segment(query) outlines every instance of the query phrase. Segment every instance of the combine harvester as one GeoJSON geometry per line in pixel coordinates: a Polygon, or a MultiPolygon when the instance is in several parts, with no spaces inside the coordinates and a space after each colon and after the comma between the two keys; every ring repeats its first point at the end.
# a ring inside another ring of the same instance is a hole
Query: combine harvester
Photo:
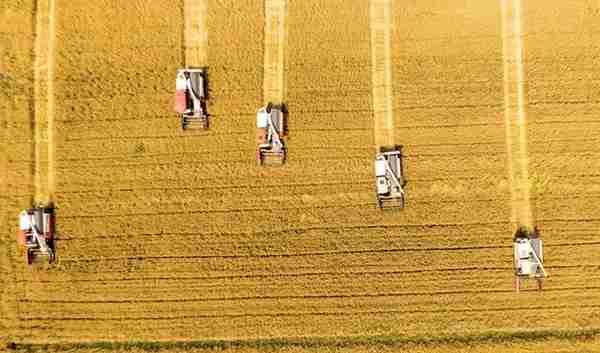
{"type": "Polygon", "coordinates": [[[177,71],[176,83],[175,106],[175,111],[181,115],[182,130],[203,130],[208,128],[208,115],[206,111],[207,84],[205,69],[181,69],[177,71]]]}
{"type": "Polygon", "coordinates": [[[403,188],[405,184],[402,160],[402,146],[398,145],[392,147],[381,147],[379,152],[376,156],[375,163],[376,189],[377,197],[377,206],[382,209],[389,208],[395,208],[400,209],[404,208],[405,198],[405,193],[403,188]]]}
{"type": "Polygon", "coordinates": [[[285,136],[285,124],[287,116],[287,111],[284,105],[274,105],[270,103],[265,107],[260,108],[257,113],[257,161],[258,165],[283,165],[286,158],[286,150],[284,138],[285,136]]]}
{"type": "Polygon", "coordinates": [[[22,211],[19,216],[19,221],[18,244],[26,248],[26,260],[29,265],[33,264],[35,259],[41,256],[47,256],[49,264],[55,260],[54,243],[54,209],[51,207],[36,207],[22,211]]]}
{"type": "Polygon", "coordinates": [[[536,279],[539,290],[542,290],[544,278],[548,276],[543,265],[543,244],[539,234],[539,230],[535,226],[533,231],[529,231],[527,227],[521,227],[515,232],[513,244],[515,273],[515,289],[519,293],[523,279],[531,278],[536,279]]]}

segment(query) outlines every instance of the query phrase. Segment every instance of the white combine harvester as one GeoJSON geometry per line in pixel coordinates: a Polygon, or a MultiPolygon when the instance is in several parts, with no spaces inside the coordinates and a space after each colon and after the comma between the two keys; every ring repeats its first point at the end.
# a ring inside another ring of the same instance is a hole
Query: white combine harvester
{"type": "Polygon", "coordinates": [[[287,113],[284,105],[274,105],[270,103],[265,107],[260,108],[257,113],[257,163],[260,165],[281,165],[285,162],[286,156],[286,150],[284,138],[285,136],[285,121],[287,113]]]}
{"type": "Polygon", "coordinates": [[[536,279],[539,290],[542,290],[544,278],[548,276],[543,265],[543,243],[539,236],[539,232],[536,226],[532,232],[524,227],[520,227],[515,233],[513,245],[514,255],[515,277],[515,289],[519,293],[523,279],[532,278],[536,279]]]}
{"type": "Polygon", "coordinates": [[[405,182],[403,173],[402,156],[402,146],[397,145],[391,148],[385,147],[380,148],[380,152],[376,155],[375,164],[376,187],[377,197],[377,204],[380,209],[390,208],[404,208],[405,196],[404,188],[405,182]]]}
{"type": "Polygon", "coordinates": [[[35,207],[21,212],[19,216],[19,221],[18,244],[25,247],[26,251],[26,260],[29,265],[33,263],[35,259],[41,255],[47,256],[49,264],[55,260],[54,243],[54,211],[52,207],[35,207]]]}
{"type": "Polygon", "coordinates": [[[208,115],[206,111],[206,99],[207,95],[206,78],[206,73],[204,69],[181,69],[177,71],[176,83],[175,106],[175,111],[179,113],[181,117],[181,122],[183,130],[192,129],[203,130],[208,128],[208,115]]]}

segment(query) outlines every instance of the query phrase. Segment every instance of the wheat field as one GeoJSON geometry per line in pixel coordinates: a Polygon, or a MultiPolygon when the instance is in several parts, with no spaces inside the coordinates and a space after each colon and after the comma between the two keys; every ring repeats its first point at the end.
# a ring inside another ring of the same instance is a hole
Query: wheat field
{"type": "MultiPolygon", "coordinates": [[[[526,94],[528,179],[532,217],[545,241],[545,266],[550,274],[541,293],[531,283],[518,295],[513,290],[511,191],[506,133],[501,0],[389,1],[386,15],[392,26],[386,36],[391,52],[383,74],[374,79],[369,0],[285,0],[285,22],[268,25],[281,34],[265,41],[265,0],[201,0],[208,39],[200,56],[208,69],[210,130],[182,132],[177,115],[171,110],[176,70],[186,65],[186,1],[55,0],[54,19],[48,20],[48,8],[33,0],[3,0],[0,4],[1,59],[0,64],[0,280],[0,337],[19,346],[95,351],[97,342],[251,342],[227,347],[233,352],[486,351],[599,351],[600,313],[600,147],[600,2],[591,0],[528,0],[523,2],[524,88],[526,94]],[[52,198],[57,214],[57,264],[28,267],[15,241],[18,211],[30,206],[40,193],[52,198]],[[274,85],[289,107],[288,160],[281,168],[264,168],[255,164],[255,112],[273,91],[274,85]],[[388,127],[387,140],[404,146],[407,204],[403,211],[382,211],[375,207],[373,163],[379,125],[388,127]],[[55,22],[54,48],[36,47],[39,18],[55,22]],[[377,122],[379,102],[386,102],[385,125],[377,122]],[[280,342],[314,339],[319,344],[285,344],[280,342]],[[387,88],[375,91],[372,85],[381,83],[387,88]],[[371,337],[389,337],[369,344],[371,337]]],[[[113,348],[126,351],[144,350],[144,344],[113,348]]],[[[212,349],[196,344],[190,351],[212,349]]]]}

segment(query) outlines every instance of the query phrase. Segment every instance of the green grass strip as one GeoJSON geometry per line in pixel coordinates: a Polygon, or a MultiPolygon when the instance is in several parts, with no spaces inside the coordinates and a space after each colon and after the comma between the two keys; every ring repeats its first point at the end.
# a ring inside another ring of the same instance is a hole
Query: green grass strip
{"type": "Polygon", "coordinates": [[[326,337],[283,338],[265,339],[231,340],[201,340],[179,341],[104,341],[51,343],[47,344],[19,343],[9,343],[7,349],[18,352],[67,351],[86,349],[104,350],[109,351],[135,349],[151,352],[175,349],[181,351],[198,349],[215,350],[225,350],[235,348],[266,349],[270,350],[293,347],[312,349],[317,348],[347,348],[365,346],[405,347],[416,346],[461,345],[486,344],[518,342],[535,342],[553,339],[576,341],[582,341],[594,339],[600,336],[600,328],[588,328],[590,329],[566,330],[540,330],[507,332],[503,331],[494,331],[471,335],[455,336],[402,336],[398,335],[372,336],[326,337]]]}

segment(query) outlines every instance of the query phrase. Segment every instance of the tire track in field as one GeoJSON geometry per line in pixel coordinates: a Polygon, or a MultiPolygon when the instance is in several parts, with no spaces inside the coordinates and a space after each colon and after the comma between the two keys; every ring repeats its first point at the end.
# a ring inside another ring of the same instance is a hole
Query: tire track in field
{"type": "MultiPolygon", "coordinates": [[[[90,321],[94,322],[113,321],[132,321],[165,320],[208,319],[243,318],[271,318],[292,317],[315,316],[353,316],[376,315],[407,315],[430,314],[448,314],[452,313],[461,314],[482,313],[507,312],[522,312],[526,311],[547,313],[551,311],[564,310],[589,309],[587,310],[600,309],[600,305],[594,304],[574,305],[558,304],[549,306],[521,306],[495,307],[491,308],[487,307],[481,307],[475,308],[471,307],[457,308],[431,309],[387,310],[366,310],[328,311],[287,311],[260,313],[242,313],[198,314],[171,315],[167,316],[160,315],[148,316],[113,316],[109,317],[87,316],[75,316],[53,317],[52,321],[90,321]]],[[[22,317],[22,321],[49,321],[48,317],[38,316],[22,317]]]]}
{"type": "Polygon", "coordinates": [[[370,0],[370,7],[371,68],[372,90],[372,105],[374,117],[374,131],[375,145],[377,149],[382,146],[390,146],[394,144],[393,92],[392,73],[391,64],[392,60],[391,41],[391,33],[393,29],[392,16],[392,10],[393,0],[370,0]]]}
{"type": "Polygon", "coordinates": [[[35,20],[34,73],[34,169],[34,202],[47,203],[52,201],[55,190],[55,172],[54,161],[55,157],[54,134],[54,123],[55,103],[54,99],[55,57],[55,0],[40,0],[36,1],[35,20]]]}
{"type": "Polygon", "coordinates": [[[184,57],[186,67],[198,68],[203,67],[208,65],[208,42],[207,19],[207,0],[184,0],[184,57]]]}
{"type": "MultiPolygon", "coordinates": [[[[116,282],[157,281],[171,281],[175,282],[184,281],[204,281],[235,280],[239,279],[250,280],[255,279],[257,280],[275,278],[287,278],[320,277],[334,276],[339,277],[345,276],[349,277],[368,276],[395,276],[425,274],[438,274],[446,276],[453,273],[476,272],[478,273],[491,271],[503,273],[513,268],[511,264],[503,267],[499,266],[489,267],[463,267],[441,268],[429,268],[402,270],[372,271],[347,271],[343,272],[329,271],[296,272],[292,273],[281,272],[261,273],[239,274],[207,276],[192,276],[174,275],[180,271],[172,271],[170,276],[151,276],[129,277],[112,278],[108,277],[91,278],[71,278],[60,280],[55,279],[49,280],[34,280],[36,281],[21,279],[15,282],[20,284],[27,283],[45,284],[60,283],[116,282]]],[[[588,269],[596,271],[600,268],[600,264],[587,264],[566,265],[559,265],[551,267],[556,270],[568,270],[573,269],[579,272],[584,269],[588,269]]],[[[120,274],[124,276],[132,274],[127,270],[115,270],[113,271],[103,271],[102,274],[120,274]]],[[[580,277],[582,275],[576,274],[572,276],[580,277]]],[[[591,289],[599,289],[592,285],[591,289]]],[[[88,272],[79,272],[84,273],[87,277],[88,272]]],[[[573,288],[571,287],[559,287],[562,288],[573,288]]]]}
{"type": "MultiPolygon", "coordinates": [[[[466,232],[465,228],[499,226],[506,224],[502,221],[482,223],[477,222],[471,223],[439,223],[435,224],[431,223],[415,224],[365,224],[323,225],[294,227],[282,229],[276,229],[240,232],[225,232],[229,236],[248,236],[269,235],[273,236],[280,235],[287,235],[317,231],[326,233],[330,231],[342,231],[346,232],[371,230],[372,231],[381,231],[393,229],[411,229],[416,232],[435,229],[435,228],[446,231],[448,228],[461,230],[464,234],[466,232]]],[[[156,236],[167,237],[178,237],[203,236],[208,237],[221,236],[225,233],[221,231],[206,232],[202,233],[191,231],[185,232],[172,232],[138,233],[139,236],[148,237],[156,236]]],[[[93,239],[113,238],[107,236],[93,235],[93,239]]],[[[65,237],[61,237],[62,240],[71,240],[74,238],[65,237]]]]}
{"type": "Polygon", "coordinates": [[[504,110],[509,177],[511,196],[511,221],[514,226],[525,226],[533,230],[533,221],[530,197],[530,185],[528,169],[527,135],[525,84],[523,61],[522,24],[521,14],[522,10],[521,0],[501,0],[502,16],[502,28],[504,75],[504,110]]]}
{"type": "Polygon", "coordinates": [[[265,0],[265,18],[264,41],[264,66],[263,89],[263,97],[264,103],[272,102],[277,103],[283,103],[286,94],[285,71],[285,51],[287,36],[287,26],[286,22],[287,12],[287,0],[265,0]]]}
{"type": "MultiPolygon", "coordinates": [[[[440,273],[445,275],[456,272],[475,272],[488,271],[503,272],[513,267],[458,267],[454,268],[436,268],[401,270],[373,271],[347,271],[341,272],[331,271],[297,272],[293,273],[279,272],[232,275],[208,276],[178,276],[174,275],[170,276],[148,276],[132,277],[110,278],[105,277],[89,279],[91,278],[78,279],[70,278],[63,280],[36,280],[35,282],[27,280],[19,280],[18,283],[40,283],[44,284],[55,283],[118,282],[149,281],[171,281],[175,282],[184,281],[210,281],[244,279],[294,278],[335,276],[340,277],[345,276],[349,277],[362,276],[403,275],[423,274],[440,273]]],[[[130,271],[109,271],[102,274],[110,273],[113,274],[118,273],[128,275],[130,271]]],[[[571,267],[579,269],[585,267],[585,265],[577,265],[571,267]]],[[[599,266],[592,266],[596,268],[599,266]]]]}
{"type": "MultiPolygon", "coordinates": [[[[413,253],[428,253],[437,252],[441,253],[458,252],[484,252],[494,250],[508,250],[513,247],[510,245],[478,245],[467,247],[439,247],[417,248],[362,249],[348,250],[317,251],[294,253],[276,253],[254,254],[224,254],[220,255],[216,254],[180,255],[141,255],[104,257],[72,258],[67,257],[62,259],[62,263],[81,263],[104,262],[117,262],[131,260],[157,260],[161,261],[178,260],[186,260],[193,259],[197,260],[220,259],[263,259],[274,258],[278,259],[293,258],[318,257],[334,257],[354,255],[369,255],[390,254],[413,253]]],[[[559,248],[563,247],[568,248],[574,247],[570,243],[554,245],[552,247],[559,248]]],[[[582,247],[588,247],[600,244],[578,244],[582,247]]],[[[547,266],[551,268],[555,266],[547,266]]]]}
{"type": "Polygon", "coordinates": [[[454,252],[482,251],[493,250],[510,249],[512,245],[498,245],[494,246],[484,245],[478,246],[452,247],[407,248],[369,249],[343,250],[319,251],[291,253],[240,254],[204,255],[146,255],[124,256],[91,257],[83,258],[62,258],[61,263],[75,263],[106,262],[110,261],[115,262],[130,260],[161,260],[159,261],[194,259],[200,260],[215,259],[256,259],[279,258],[329,257],[345,256],[352,255],[403,253],[422,253],[439,252],[443,253],[454,252]]]}
{"type": "MultiPolygon", "coordinates": [[[[19,299],[19,303],[36,304],[132,304],[157,303],[197,303],[235,301],[300,300],[320,300],[343,299],[386,298],[419,297],[438,296],[482,295],[497,294],[510,294],[514,293],[514,289],[475,289],[453,290],[414,291],[396,292],[368,292],[346,293],[318,294],[274,295],[253,295],[239,296],[175,298],[154,298],[150,299],[146,298],[124,299],[104,299],[100,300],[94,299],[75,300],[67,299],[19,299]]],[[[600,286],[573,286],[569,287],[546,288],[545,292],[595,291],[600,289],[600,286]]],[[[536,291],[531,288],[531,292],[536,291]]]]}
{"type": "MultiPolygon", "coordinates": [[[[191,210],[171,211],[151,213],[116,213],[108,214],[88,215],[84,214],[78,215],[70,215],[62,217],[65,219],[85,219],[102,218],[125,217],[134,216],[132,217],[147,216],[170,216],[186,214],[194,215],[201,214],[220,214],[241,213],[239,214],[256,213],[271,212],[276,209],[272,207],[257,207],[255,208],[218,209],[203,209],[191,210]]],[[[345,208],[350,209],[354,208],[359,209],[371,206],[373,205],[370,203],[363,202],[354,204],[314,206],[302,207],[292,206],[284,208],[280,207],[276,210],[291,212],[307,209],[316,210],[314,209],[324,210],[328,209],[332,210],[345,208]]]]}
{"type": "MultiPolygon", "coordinates": [[[[91,189],[72,191],[64,191],[63,194],[80,194],[104,192],[129,192],[152,191],[183,191],[181,190],[190,191],[231,190],[248,189],[262,189],[271,190],[274,188],[280,188],[284,189],[291,188],[315,188],[337,186],[351,186],[359,184],[370,184],[371,180],[356,180],[358,181],[346,182],[328,182],[306,183],[287,183],[275,184],[253,185],[237,185],[215,186],[167,187],[169,188],[159,187],[147,187],[135,188],[113,189],[91,189]]],[[[306,192],[302,192],[298,195],[301,195],[306,192]]],[[[288,193],[288,195],[296,195],[294,194],[288,193]]]]}
{"type": "MultiPolygon", "coordinates": [[[[340,225],[336,224],[332,225],[320,225],[296,227],[291,227],[283,229],[274,229],[264,232],[232,232],[227,234],[259,234],[263,233],[272,234],[283,234],[292,232],[322,231],[339,230],[351,231],[354,230],[370,230],[377,229],[381,230],[394,229],[420,229],[425,228],[430,229],[436,227],[440,229],[451,227],[461,227],[492,226],[498,226],[506,224],[503,220],[493,221],[491,220],[487,222],[459,222],[437,223],[414,223],[392,224],[381,224],[377,223],[369,224],[348,224],[340,225]]],[[[209,232],[202,235],[209,235],[224,234],[221,232],[219,233],[209,232]]],[[[143,235],[156,235],[165,233],[155,233],[153,234],[143,233],[143,235]]],[[[593,221],[600,221],[600,218],[590,220],[593,221]]],[[[81,216],[69,216],[73,218],[78,218],[81,216]]],[[[185,234],[184,233],[170,233],[168,234],[185,234]]],[[[200,234],[191,232],[188,234],[200,234]]],[[[571,220],[574,222],[580,220],[571,220]]]]}

